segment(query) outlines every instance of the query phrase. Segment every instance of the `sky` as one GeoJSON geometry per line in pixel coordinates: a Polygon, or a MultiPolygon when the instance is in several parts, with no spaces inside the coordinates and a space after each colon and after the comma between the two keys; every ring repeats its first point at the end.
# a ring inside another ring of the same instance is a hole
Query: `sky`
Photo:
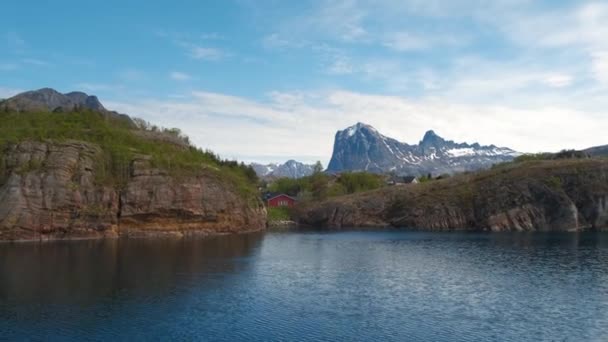
{"type": "Polygon", "coordinates": [[[331,155],[335,132],[359,122],[369,123],[385,135],[413,145],[431,128],[446,139],[510,147],[523,152],[555,151],[567,148],[584,148],[608,143],[608,1],[524,0],[321,0],[281,1],[277,0],[83,1],[27,1],[5,0],[0,25],[0,98],[11,96],[21,91],[49,87],[65,92],[78,90],[97,95],[107,108],[141,118],[164,127],[180,127],[198,147],[211,149],[225,157],[251,162],[282,162],[288,159],[327,164],[331,155]]]}

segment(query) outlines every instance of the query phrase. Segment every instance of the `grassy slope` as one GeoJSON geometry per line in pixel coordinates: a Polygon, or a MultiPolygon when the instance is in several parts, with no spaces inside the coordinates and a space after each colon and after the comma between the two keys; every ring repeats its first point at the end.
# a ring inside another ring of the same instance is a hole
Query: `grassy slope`
{"type": "Polygon", "coordinates": [[[96,173],[100,183],[121,187],[127,179],[128,166],[133,156],[140,154],[151,156],[153,165],[167,171],[174,177],[196,176],[205,169],[221,178],[234,184],[243,195],[255,196],[255,179],[251,170],[236,163],[223,161],[213,154],[193,147],[185,147],[149,139],[135,133],[130,125],[123,121],[110,119],[95,112],[84,111],[77,113],[51,113],[47,112],[31,113],[0,113],[0,155],[7,145],[27,140],[42,141],[55,141],[78,140],[96,144],[104,151],[104,160],[98,161],[96,173]]]}

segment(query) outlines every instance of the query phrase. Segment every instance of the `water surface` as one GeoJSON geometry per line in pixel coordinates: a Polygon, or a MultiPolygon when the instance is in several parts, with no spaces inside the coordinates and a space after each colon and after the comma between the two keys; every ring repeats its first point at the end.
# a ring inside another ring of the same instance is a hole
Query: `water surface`
{"type": "Polygon", "coordinates": [[[604,341],[608,339],[608,234],[477,234],[398,232],[362,232],[308,233],[267,233],[200,239],[156,239],[0,244],[0,340],[159,340],[249,341],[253,340],[380,341],[472,341],[489,340],[512,341],[604,341]]]}

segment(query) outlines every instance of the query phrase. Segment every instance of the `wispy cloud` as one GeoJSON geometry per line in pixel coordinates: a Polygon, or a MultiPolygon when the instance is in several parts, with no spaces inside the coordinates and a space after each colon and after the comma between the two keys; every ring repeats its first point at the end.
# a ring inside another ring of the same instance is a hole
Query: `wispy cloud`
{"type": "Polygon", "coordinates": [[[79,83],[75,84],[74,89],[78,89],[80,90],[92,92],[109,91],[120,90],[125,88],[125,86],[120,84],[114,84],[96,83],[92,83],[82,82],[84,83],[79,83]]]}
{"type": "Polygon", "coordinates": [[[189,51],[188,54],[191,58],[199,60],[214,61],[218,61],[226,57],[226,53],[220,49],[211,47],[207,47],[192,45],[188,46],[189,51]]]}
{"type": "Polygon", "coordinates": [[[447,138],[464,141],[503,145],[523,151],[553,151],[565,148],[582,148],[603,143],[603,133],[608,126],[608,116],[598,116],[598,112],[577,109],[572,106],[553,106],[545,103],[526,107],[486,104],[475,105],[433,98],[415,100],[397,96],[372,95],[342,90],[335,90],[326,92],[271,92],[263,102],[240,97],[202,91],[194,92],[187,98],[169,100],[151,100],[129,103],[110,103],[111,107],[163,125],[183,127],[197,145],[215,150],[225,156],[250,160],[253,156],[262,157],[260,151],[264,151],[266,157],[274,156],[279,161],[298,155],[310,155],[309,161],[320,159],[327,162],[331,153],[335,131],[359,121],[368,122],[386,134],[407,142],[416,143],[427,129],[435,129],[447,138]],[[318,151],[318,155],[311,156],[309,151],[318,151]]]}
{"type": "Polygon", "coordinates": [[[468,37],[462,36],[458,37],[450,34],[438,34],[434,33],[428,34],[429,33],[423,34],[407,32],[395,32],[388,34],[383,43],[384,46],[397,51],[405,51],[424,50],[436,47],[462,46],[468,43],[469,39],[468,37]]]}
{"type": "Polygon", "coordinates": [[[50,64],[52,63],[43,60],[32,58],[26,58],[21,61],[25,64],[36,66],[45,67],[52,65],[50,64]]]}
{"type": "Polygon", "coordinates": [[[169,76],[172,80],[181,81],[187,81],[192,79],[192,78],[189,74],[182,72],[176,71],[172,71],[174,72],[170,72],[169,76]]]}
{"type": "Polygon", "coordinates": [[[604,84],[608,84],[608,51],[601,51],[592,53],[592,68],[595,79],[604,84]]]}
{"type": "Polygon", "coordinates": [[[213,61],[218,61],[230,56],[230,53],[218,47],[210,46],[209,41],[225,40],[224,36],[218,33],[213,32],[201,33],[195,34],[195,33],[162,29],[155,32],[157,36],[170,41],[173,44],[185,50],[187,56],[196,60],[213,61]]]}

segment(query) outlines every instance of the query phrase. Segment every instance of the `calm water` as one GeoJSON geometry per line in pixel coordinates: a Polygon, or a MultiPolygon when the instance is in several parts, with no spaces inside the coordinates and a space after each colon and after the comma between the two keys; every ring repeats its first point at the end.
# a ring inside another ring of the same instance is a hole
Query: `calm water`
{"type": "Polygon", "coordinates": [[[453,234],[402,232],[348,232],[344,233],[270,233],[205,239],[82,241],[41,244],[0,244],[0,340],[158,340],[266,341],[285,340],[465,341],[502,340],[608,341],[608,234],[453,234]]]}

